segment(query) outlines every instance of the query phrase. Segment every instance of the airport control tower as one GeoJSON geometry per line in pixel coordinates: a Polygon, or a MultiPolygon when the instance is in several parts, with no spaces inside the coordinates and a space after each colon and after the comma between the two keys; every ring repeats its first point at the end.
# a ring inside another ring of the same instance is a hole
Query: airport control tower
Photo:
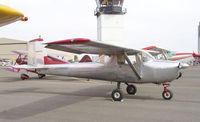
{"type": "Polygon", "coordinates": [[[121,46],[125,44],[123,44],[124,40],[124,14],[126,13],[126,9],[123,9],[123,4],[124,0],[96,0],[97,7],[95,11],[95,16],[97,16],[97,40],[116,45],[121,46]]]}

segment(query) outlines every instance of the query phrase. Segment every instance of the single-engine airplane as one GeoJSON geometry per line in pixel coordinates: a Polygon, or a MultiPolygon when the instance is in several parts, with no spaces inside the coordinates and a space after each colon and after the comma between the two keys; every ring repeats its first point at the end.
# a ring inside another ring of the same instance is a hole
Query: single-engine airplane
{"type": "Polygon", "coordinates": [[[6,25],[20,20],[25,21],[29,20],[28,19],[27,17],[23,17],[25,16],[20,12],[14,9],[4,5],[0,4],[0,27],[6,25]]]}
{"type": "Polygon", "coordinates": [[[37,39],[33,40],[28,43],[28,65],[17,65],[13,66],[14,69],[19,70],[24,70],[22,69],[30,70],[34,70],[39,73],[42,74],[56,75],[83,78],[103,80],[109,81],[113,81],[117,82],[117,88],[112,91],[112,99],[115,101],[121,101],[123,98],[123,94],[120,88],[120,83],[125,83],[127,86],[126,90],[128,94],[134,95],[137,90],[133,83],[137,83],[141,84],[146,83],[163,84],[164,88],[162,95],[165,100],[170,100],[174,94],[168,89],[169,83],[178,78],[180,74],[180,69],[188,68],[188,64],[177,62],[165,60],[156,60],[152,55],[147,52],[143,50],[138,50],[116,46],[108,44],[92,41],[89,39],[77,38],[75,39],[70,39],[52,42],[46,43],[46,48],[54,49],[73,53],[80,54],[102,54],[107,56],[108,60],[102,63],[94,62],[71,63],[67,64],[60,64],[50,65],[45,63],[47,60],[47,54],[44,49],[41,39],[37,39]]]}
{"type": "Polygon", "coordinates": [[[195,53],[177,53],[169,50],[163,49],[155,46],[151,46],[149,47],[143,48],[143,50],[152,51],[154,52],[148,52],[150,53],[154,56],[155,56],[156,59],[161,59],[173,61],[178,61],[182,63],[193,64],[193,63],[195,60],[195,58],[199,55],[195,53]]]}

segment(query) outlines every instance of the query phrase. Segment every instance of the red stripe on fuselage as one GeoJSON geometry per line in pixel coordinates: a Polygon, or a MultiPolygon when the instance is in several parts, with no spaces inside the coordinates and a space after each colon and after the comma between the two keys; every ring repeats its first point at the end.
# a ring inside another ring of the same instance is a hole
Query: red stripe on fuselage
{"type": "Polygon", "coordinates": [[[194,57],[197,57],[199,55],[195,53],[177,53],[173,56],[184,55],[190,55],[194,57]]]}
{"type": "Polygon", "coordinates": [[[168,59],[171,61],[175,61],[187,58],[192,57],[190,56],[185,56],[187,57],[183,57],[172,59],[168,59]]]}
{"type": "Polygon", "coordinates": [[[176,53],[175,56],[178,55],[193,55],[193,53],[176,53]]]}

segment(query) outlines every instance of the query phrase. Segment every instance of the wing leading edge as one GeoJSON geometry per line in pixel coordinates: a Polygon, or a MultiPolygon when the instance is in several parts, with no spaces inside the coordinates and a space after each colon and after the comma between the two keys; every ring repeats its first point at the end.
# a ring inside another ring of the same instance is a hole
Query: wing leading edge
{"type": "Polygon", "coordinates": [[[24,17],[23,13],[20,12],[14,9],[4,5],[0,4],[0,27],[14,22],[19,20],[26,21],[29,19],[26,17],[24,17]]]}
{"type": "Polygon", "coordinates": [[[122,54],[123,55],[125,51],[127,54],[128,55],[133,55],[138,53],[142,51],[139,50],[131,49],[117,46],[108,44],[95,41],[91,41],[90,39],[78,38],[74,39],[70,39],[58,41],[46,43],[47,46],[45,47],[48,48],[58,50],[74,53],[79,54],[85,53],[92,54],[96,54],[113,55],[118,55],[122,54]]]}

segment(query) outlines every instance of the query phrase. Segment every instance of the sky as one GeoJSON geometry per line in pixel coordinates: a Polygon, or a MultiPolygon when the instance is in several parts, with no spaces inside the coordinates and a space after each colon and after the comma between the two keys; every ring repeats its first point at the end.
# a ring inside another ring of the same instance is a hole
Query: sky
{"type": "MultiPolygon", "coordinates": [[[[193,52],[193,51],[197,52],[197,48],[198,32],[197,32],[200,19],[200,0],[124,0],[124,8],[126,8],[128,12],[124,15],[125,21],[125,45],[131,48],[138,49],[154,45],[162,48],[180,52],[193,52]]],[[[97,39],[97,20],[95,15],[94,17],[94,11],[96,8],[96,4],[95,0],[0,0],[0,4],[6,5],[18,10],[30,19],[26,22],[16,22],[12,24],[6,26],[0,27],[0,38],[8,38],[28,41],[39,37],[39,34],[46,42],[61,40],[71,38],[87,38],[95,40],[97,39]]]]}

